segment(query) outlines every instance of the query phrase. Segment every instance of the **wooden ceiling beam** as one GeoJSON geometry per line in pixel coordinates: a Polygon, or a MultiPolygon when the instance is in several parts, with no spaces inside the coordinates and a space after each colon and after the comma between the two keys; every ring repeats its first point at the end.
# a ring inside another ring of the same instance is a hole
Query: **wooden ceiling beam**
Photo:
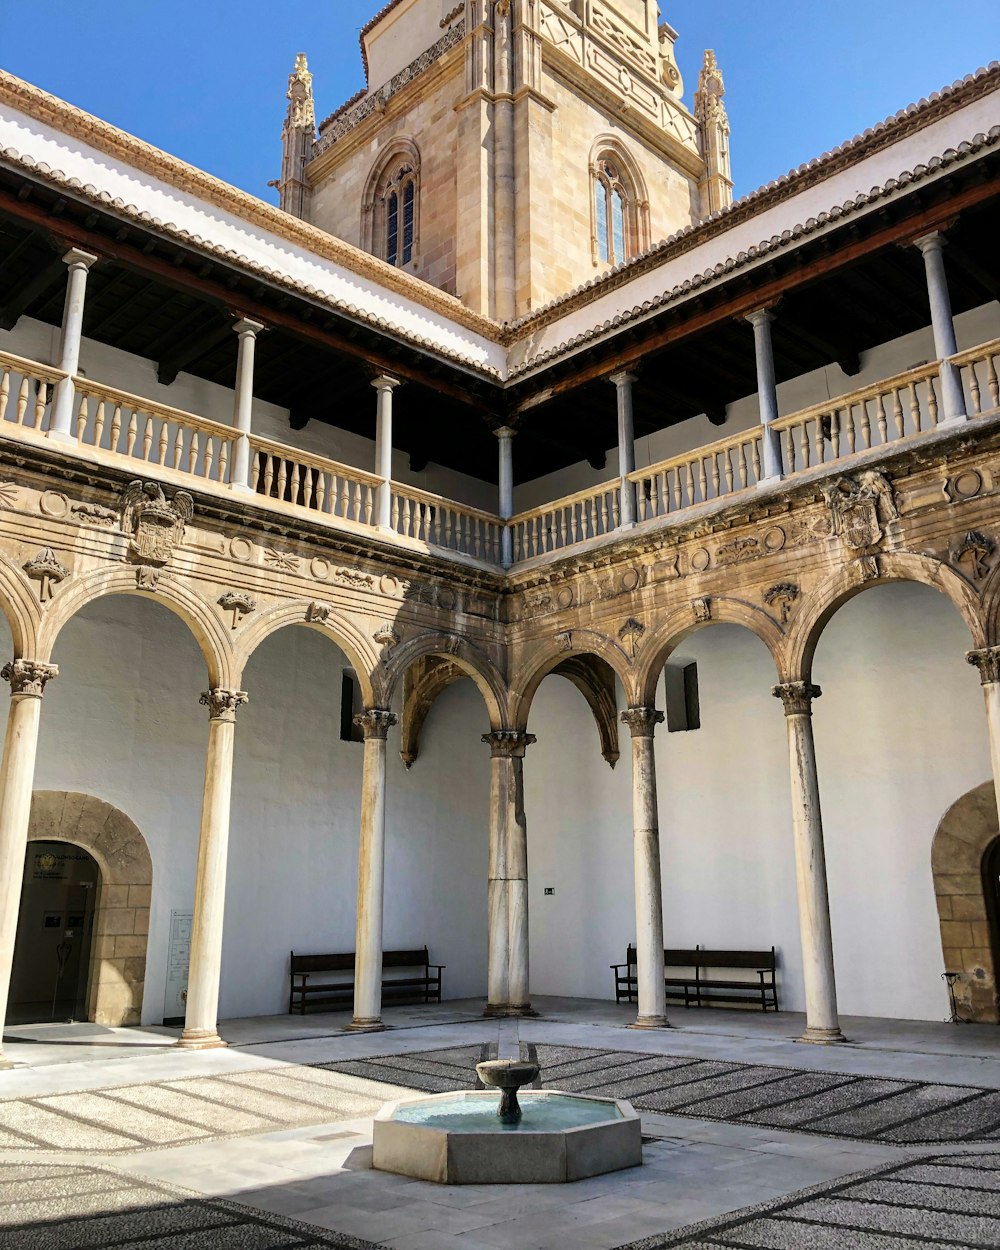
{"type": "Polygon", "coordinates": [[[38,270],[31,279],[8,292],[0,309],[0,329],[8,331],[13,330],[20,318],[35,301],[54,288],[59,281],[65,284],[67,269],[60,256],[54,254],[51,259],[38,270]]]}

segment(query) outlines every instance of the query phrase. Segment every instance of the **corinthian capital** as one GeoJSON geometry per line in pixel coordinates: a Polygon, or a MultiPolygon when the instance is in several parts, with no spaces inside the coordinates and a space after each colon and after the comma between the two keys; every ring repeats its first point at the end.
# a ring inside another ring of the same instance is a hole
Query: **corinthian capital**
{"type": "Polygon", "coordinates": [[[1000,645],[966,652],[966,661],[978,669],[982,685],[1000,682],[1000,645]]]}
{"type": "Polygon", "coordinates": [[[397,717],[392,712],[382,709],[368,709],[354,717],[354,724],[362,729],[365,739],[371,738],[385,740],[389,731],[397,722],[397,717]]]}
{"type": "Polygon", "coordinates": [[[812,701],[822,695],[821,687],[805,681],[796,681],[775,685],[772,689],[772,695],[782,701],[786,716],[797,715],[811,715],[812,701]]]}
{"type": "Polygon", "coordinates": [[[621,712],[621,721],[628,727],[633,738],[653,737],[656,725],[664,721],[665,717],[664,713],[652,707],[631,707],[621,712]]]}
{"type": "Polygon", "coordinates": [[[58,675],[58,666],[27,659],[15,659],[4,666],[0,672],[0,677],[10,683],[12,696],[42,697],[46,683],[58,675]]]}
{"type": "Polygon", "coordinates": [[[203,693],[200,697],[200,704],[209,707],[210,720],[218,720],[235,722],[237,709],[248,702],[249,697],[247,692],[231,690],[223,688],[215,688],[203,693]]]}
{"type": "Polygon", "coordinates": [[[537,742],[535,735],[517,730],[498,730],[482,735],[482,742],[490,746],[492,758],[523,758],[527,747],[537,742]]]}

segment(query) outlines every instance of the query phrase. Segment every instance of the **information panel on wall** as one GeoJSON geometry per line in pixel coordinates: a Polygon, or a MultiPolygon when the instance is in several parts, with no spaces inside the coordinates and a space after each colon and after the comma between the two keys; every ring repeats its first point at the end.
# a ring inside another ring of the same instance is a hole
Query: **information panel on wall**
{"type": "Polygon", "coordinates": [[[163,1021],[164,1025],[183,1024],[185,1016],[193,914],[191,910],[171,910],[163,1021]]]}

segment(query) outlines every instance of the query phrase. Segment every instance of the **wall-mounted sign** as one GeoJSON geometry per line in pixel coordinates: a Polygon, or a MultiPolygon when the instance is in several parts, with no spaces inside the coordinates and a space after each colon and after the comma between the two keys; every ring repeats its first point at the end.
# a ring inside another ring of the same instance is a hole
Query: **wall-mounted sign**
{"type": "Polygon", "coordinates": [[[186,1012],[187,986],[193,916],[193,911],[171,910],[163,1019],[163,1025],[183,1024],[186,1012]]]}

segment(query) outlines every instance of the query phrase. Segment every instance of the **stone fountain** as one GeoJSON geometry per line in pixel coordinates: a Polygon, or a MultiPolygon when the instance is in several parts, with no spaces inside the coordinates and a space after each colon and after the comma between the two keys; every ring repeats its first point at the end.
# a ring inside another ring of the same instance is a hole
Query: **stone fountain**
{"type": "Polygon", "coordinates": [[[402,1100],[385,1105],[375,1118],[373,1133],[373,1167],[442,1184],[568,1182],[642,1164],[640,1119],[628,1102],[546,1090],[523,1090],[539,1075],[538,1063],[508,1059],[482,1062],[475,1068],[487,1091],[474,1090],[402,1100]]]}

